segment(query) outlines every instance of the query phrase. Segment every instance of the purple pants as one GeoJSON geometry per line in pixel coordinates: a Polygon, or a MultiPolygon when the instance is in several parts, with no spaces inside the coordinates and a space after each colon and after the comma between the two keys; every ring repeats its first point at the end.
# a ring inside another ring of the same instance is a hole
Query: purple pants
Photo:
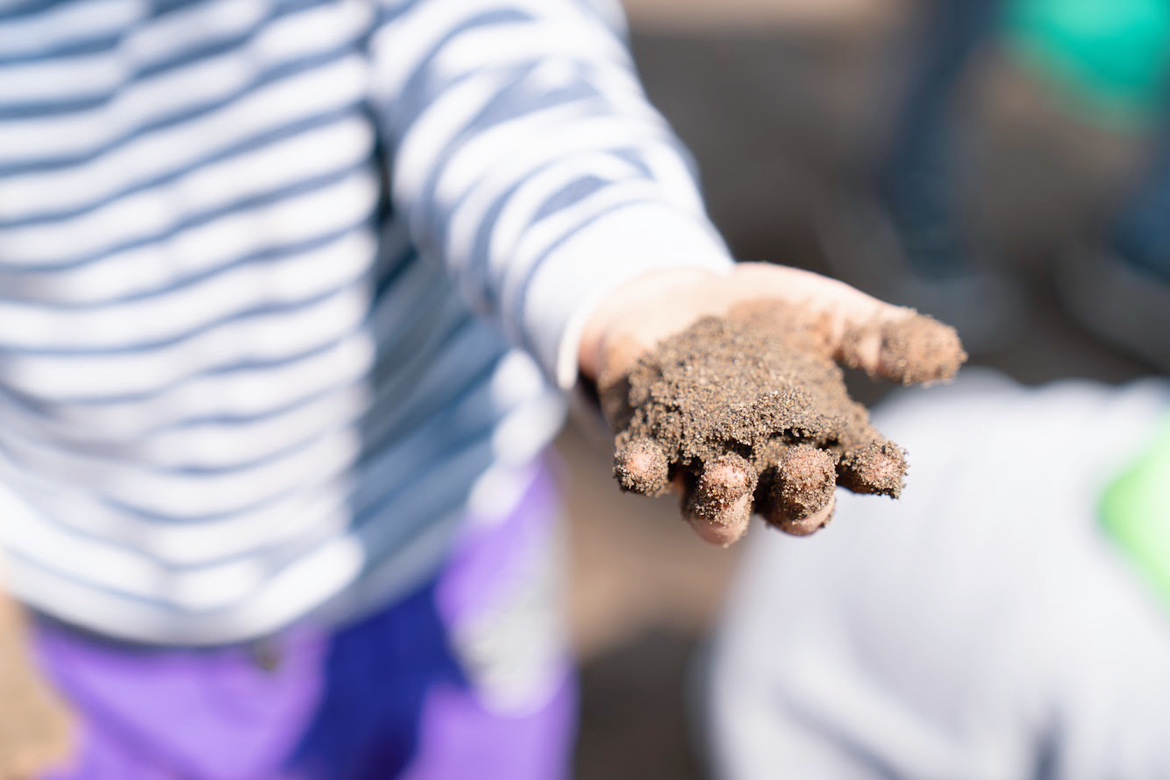
{"type": "Polygon", "coordinates": [[[51,776],[55,780],[291,780],[367,778],[545,780],[568,777],[575,722],[576,689],[557,614],[555,521],[557,501],[550,477],[542,472],[510,517],[492,525],[470,523],[445,568],[430,582],[376,614],[332,633],[301,627],[256,644],[208,649],[150,649],[109,642],[43,619],[35,621],[33,642],[40,665],[73,707],[81,723],[80,748],[68,767],[51,776]]]}

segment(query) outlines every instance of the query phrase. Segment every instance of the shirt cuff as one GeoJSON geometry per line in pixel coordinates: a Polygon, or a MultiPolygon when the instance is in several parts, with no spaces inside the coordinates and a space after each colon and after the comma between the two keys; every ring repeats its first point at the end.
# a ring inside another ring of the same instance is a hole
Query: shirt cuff
{"type": "Polygon", "coordinates": [[[520,315],[520,324],[543,370],[563,389],[569,389],[577,382],[580,341],[588,318],[608,293],[621,286],[654,271],[679,268],[706,269],[725,274],[735,264],[722,240],[707,221],[660,204],[636,204],[612,212],[576,232],[548,254],[531,277],[520,315]]]}

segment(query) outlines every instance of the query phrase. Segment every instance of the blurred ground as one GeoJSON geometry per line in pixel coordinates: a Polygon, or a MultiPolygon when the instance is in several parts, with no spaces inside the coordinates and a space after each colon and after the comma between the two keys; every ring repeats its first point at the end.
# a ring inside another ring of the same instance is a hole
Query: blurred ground
{"type": "MultiPolygon", "coordinates": [[[[897,51],[903,50],[916,3],[872,0],[629,0],[634,50],[649,95],[694,152],[702,171],[710,212],[740,259],[765,259],[826,271],[812,227],[819,208],[858,175],[882,137],[881,117],[902,71],[897,51]]],[[[568,484],[575,565],[571,607],[583,660],[583,726],[576,760],[579,779],[685,780],[704,776],[685,714],[692,655],[717,612],[736,552],[704,549],[677,520],[674,504],[619,496],[608,472],[609,453],[604,444],[570,429],[557,445],[572,477],[568,484]]],[[[1067,103],[1003,52],[991,52],[973,73],[963,111],[970,127],[971,214],[974,230],[1023,276],[1031,298],[1030,318],[1014,347],[980,359],[1032,384],[1073,375],[1117,383],[1148,372],[1145,367],[1093,339],[1063,315],[1052,288],[1051,262],[1073,230],[1099,225],[1140,160],[1141,139],[1116,136],[1078,117],[1067,103]]],[[[857,382],[859,396],[873,402],[885,390],[857,382]]]]}
{"type": "Polygon", "coordinates": [[[870,0],[723,0],[717,3],[710,0],[623,0],[632,26],[641,33],[675,31],[685,34],[715,30],[740,32],[781,30],[787,32],[805,29],[816,30],[830,27],[834,33],[853,31],[865,33],[877,26],[888,25],[896,13],[907,5],[906,0],[887,0],[881,3],[870,0]]]}

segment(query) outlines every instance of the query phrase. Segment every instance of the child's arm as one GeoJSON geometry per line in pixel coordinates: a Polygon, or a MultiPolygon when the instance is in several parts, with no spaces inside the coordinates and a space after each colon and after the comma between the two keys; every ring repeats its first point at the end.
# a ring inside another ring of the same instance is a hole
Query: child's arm
{"type": "Polygon", "coordinates": [[[24,778],[39,777],[46,771],[57,766],[69,755],[73,736],[69,717],[58,697],[47,688],[29,659],[24,618],[21,607],[7,596],[0,577],[0,778],[24,778]]]}
{"type": "MultiPolygon", "coordinates": [[[[912,312],[883,304],[840,283],[775,265],[733,268],[731,258],[704,212],[689,159],[659,114],[645,101],[624,43],[595,4],[582,0],[386,0],[388,20],[370,42],[377,66],[376,87],[391,149],[394,204],[406,210],[412,237],[420,249],[443,259],[476,309],[499,322],[514,341],[529,350],[558,384],[569,388],[581,375],[611,385],[650,346],[707,314],[727,314],[738,302],[763,298],[799,311],[802,320],[825,328],[829,354],[878,374],[905,381],[934,381],[953,373],[963,356],[952,331],[920,361],[908,360],[918,346],[913,339],[886,339],[884,327],[913,318],[912,312]]],[[[701,520],[696,526],[703,537],[722,544],[742,532],[751,496],[738,499],[736,522],[714,516],[715,533],[701,520]]],[[[819,527],[832,509],[823,503],[780,518],[796,530],[819,527]]],[[[727,473],[728,482],[754,487],[755,474],[727,473]]],[[[925,338],[939,341],[937,323],[925,327],[925,338]]],[[[701,506],[699,514],[723,511],[701,506]]]]}
{"type": "Polygon", "coordinates": [[[587,0],[388,0],[391,18],[370,41],[376,65],[374,93],[383,96],[381,111],[390,138],[393,203],[407,214],[412,237],[421,250],[442,257],[475,308],[503,325],[510,337],[533,353],[547,373],[566,389],[577,381],[579,339],[589,312],[613,291],[635,278],[666,268],[699,268],[726,274],[733,261],[704,212],[689,159],[660,115],[646,102],[625,45],[609,18],[587,0]]]}

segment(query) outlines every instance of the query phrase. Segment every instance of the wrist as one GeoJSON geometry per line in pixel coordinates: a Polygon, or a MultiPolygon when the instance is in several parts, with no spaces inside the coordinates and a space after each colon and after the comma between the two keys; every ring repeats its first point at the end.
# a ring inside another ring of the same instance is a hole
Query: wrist
{"type": "MultiPolygon", "coordinates": [[[[711,270],[694,268],[670,268],[650,272],[612,290],[599,302],[586,321],[581,338],[578,360],[581,373],[595,382],[606,366],[606,353],[613,349],[615,340],[634,336],[642,323],[663,322],[668,319],[678,319],[680,328],[687,324],[683,319],[694,320],[692,300],[696,297],[696,291],[710,288],[711,283],[720,276],[711,270]]],[[[643,325],[646,337],[658,341],[661,326],[647,328],[643,325]]]]}
{"type": "Polygon", "coordinates": [[[663,204],[647,203],[620,208],[575,232],[544,259],[528,279],[514,309],[518,315],[517,331],[549,376],[563,389],[571,388],[582,373],[595,377],[600,369],[596,356],[599,351],[596,343],[583,350],[584,332],[592,323],[592,334],[604,336],[611,328],[598,324],[604,321],[616,327],[623,321],[614,311],[634,311],[615,302],[644,296],[643,280],[661,274],[698,269],[720,274],[734,265],[713,227],[699,216],[684,213],[663,204]],[[586,355],[586,368],[580,364],[583,351],[586,355]],[[603,307],[608,313],[595,317],[603,307]]]}

